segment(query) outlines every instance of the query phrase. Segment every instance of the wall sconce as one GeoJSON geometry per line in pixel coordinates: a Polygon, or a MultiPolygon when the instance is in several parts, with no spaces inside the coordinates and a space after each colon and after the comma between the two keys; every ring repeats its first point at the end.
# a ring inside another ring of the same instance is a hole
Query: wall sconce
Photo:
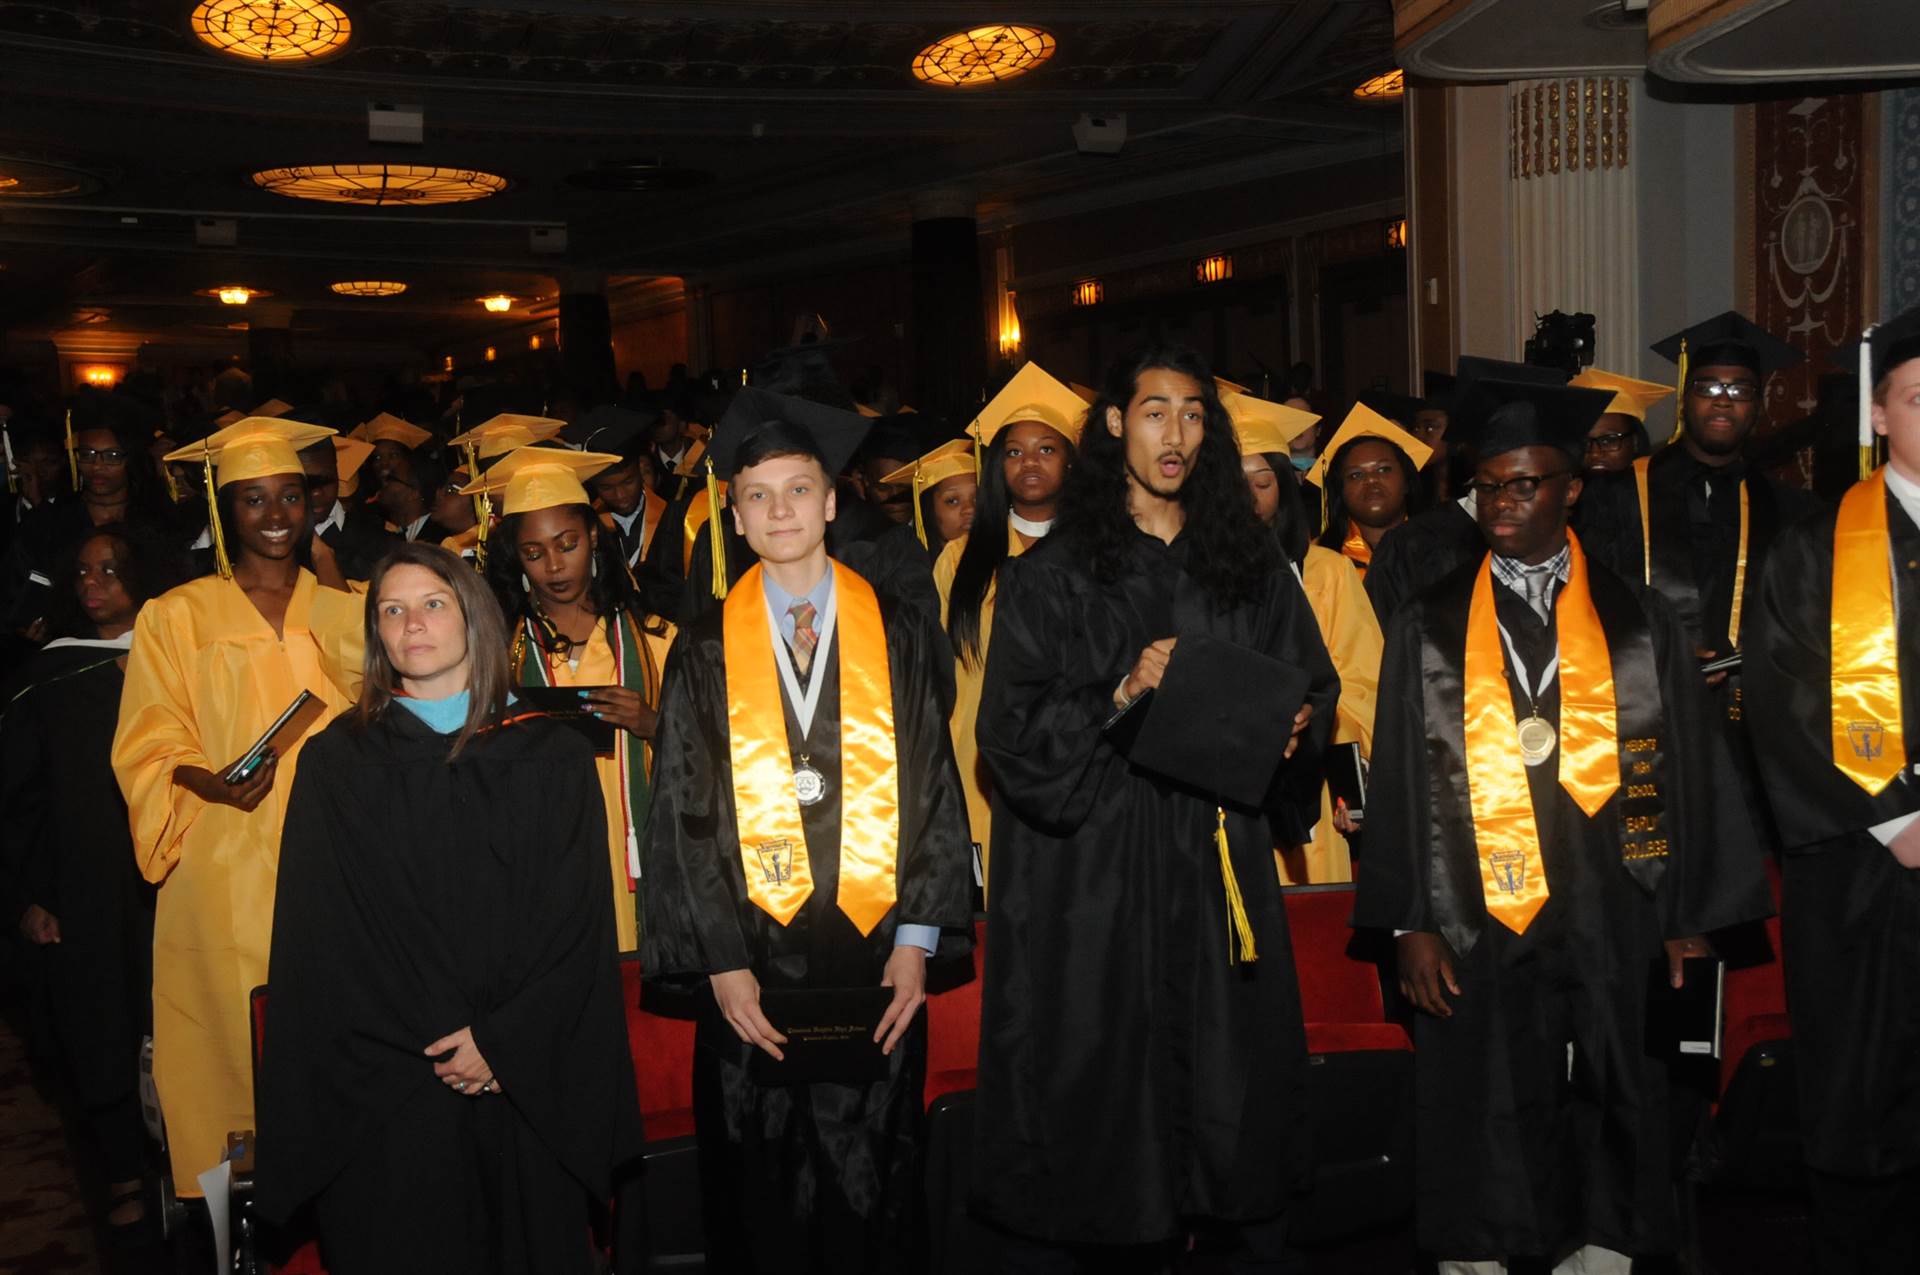
{"type": "Polygon", "coordinates": [[[452,355],[446,355],[443,360],[443,370],[448,373],[452,373],[455,369],[455,362],[452,355]]]}
{"type": "Polygon", "coordinates": [[[111,389],[121,379],[122,369],[111,365],[89,365],[77,369],[78,379],[87,386],[102,389],[111,389]]]}
{"type": "Polygon", "coordinates": [[[1073,306],[1086,307],[1100,304],[1104,299],[1104,284],[1099,278],[1089,278],[1077,281],[1073,286],[1072,301],[1073,306]]]}
{"type": "Polygon", "coordinates": [[[537,334],[533,334],[529,336],[528,345],[529,350],[537,351],[541,349],[543,344],[541,336],[537,334]]]}
{"type": "Polygon", "coordinates": [[[1193,264],[1195,283],[1208,284],[1229,280],[1232,276],[1233,268],[1231,255],[1219,254],[1200,259],[1193,264]]]}
{"type": "Polygon", "coordinates": [[[1022,337],[1019,320],[1015,304],[1016,294],[1008,291],[1002,301],[998,341],[1000,354],[1003,359],[1012,360],[1020,349],[1022,337]]]}
{"type": "Polygon", "coordinates": [[[484,360],[490,363],[496,361],[497,357],[497,350],[492,345],[484,348],[484,360]]]}
{"type": "Polygon", "coordinates": [[[1386,225],[1385,238],[1387,250],[1401,250],[1407,248],[1408,238],[1408,220],[1403,217],[1388,221],[1386,225]]]}

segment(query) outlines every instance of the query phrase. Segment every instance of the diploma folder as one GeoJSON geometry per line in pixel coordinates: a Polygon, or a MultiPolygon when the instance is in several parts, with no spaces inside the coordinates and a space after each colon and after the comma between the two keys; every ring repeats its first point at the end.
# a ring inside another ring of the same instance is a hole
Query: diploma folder
{"type": "Polygon", "coordinates": [[[309,690],[302,690],[292,703],[254,743],[222,776],[223,781],[231,785],[240,783],[251,777],[262,763],[268,750],[272,749],[279,756],[285,756],[324,713],[325,704],[309,690]]]}
{"type": "Polygon", "coordinates": [[[1247,808],[1261,807],[1283,760],[1294,717],[1305,702],[1311,678],[1305,670],[1257,651],[1219,639],[1198,635],[1179,638],[1160,685],[1111,717],[1104,728],[1108,740],[1133,765],[1212,798],[1247,808]]]}
{"type": "Polygon", "coordinates": [[[1720,1058],[1722,1047],[1724,964],[1715,957],[1686,957],[1683,963],[1683,987],[1676,990],[1671,986],[1667,961],[1664,954],[1654,960],[1649,976],[1646,1045],[1648,1056],[1659,1058],[1684,1056],[1720,1058]]]}
{"type": "Polygon", "coordinates": [[[785,1060],[777,1060],[756,1047],[751,1060],[752,1077],[759,1084],[773,1086],[819,1083],[862,1085],[886,1079],[890,1060],[872,1038],[894,995],[891,988],[872,986],[847,988],[761,989],[761,1010],[769,1022],[788,1040],[781,1048],[785,1060]]]}
{"type": "Polygon", "coordinates": [[[598,756],[612,756],[615,752],[615,726],[592,715],[585,705],[583,692],[609,688],[601,687],[563,687],[521,686],[513,688],[514,697],[526,708],[563,723],[586,738],[598,756]]]}

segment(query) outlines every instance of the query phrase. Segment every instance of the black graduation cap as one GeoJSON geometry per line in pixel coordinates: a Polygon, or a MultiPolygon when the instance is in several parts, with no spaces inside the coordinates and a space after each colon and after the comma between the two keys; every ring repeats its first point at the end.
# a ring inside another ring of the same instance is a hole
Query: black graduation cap
{"type": "Polygon", "coordinates": [[[1523,447],[1554,446],[1578,460],[1585,452],[1588,433],[1613,401],[1613,391],[1565,385],[1556,370],[1549,381],[1490,378],[1463,379],[1457,411],[1451,430],[1460,432],[1482,460],[1523,447]]]}
{"type": "Polygon", "coordinates": [[[1891,369],[1920,356],[1920,306],[1869,328],[1864,341],[1852,343],[1835,352],[1832,362],[1852,372],[1858,372],[1860,351],[1863,344],[1871,346],[1870,375],[1862,393],[1869,393],[1891,369]]]}
{"type": "Polygon", "coordinates": [[[859,449],[861,459],[883,458],[892,459],[904,463],[922,455],[928,449],[922,446],[920,435],[913,428],[912,414],[899,414],[870,419],[870,429],[859,449]]]}
{"type": "Polygon", "coordinates": [[[1250,808],[1261,805],[1282,762],[1292,720],[1306,699],[1311,680],[1305,669],[1227,641],[1197,634],[1180,637],[1160,685],[1108,721],[1105,731],[1110,742],[1135,766],[1156,773],[1210,798],[1250,808]]]}
{"type": "Polygon", "coordinates": [[[1426,406],[1421,399],[1391,391],[1381,390],[1370,390],[1360,395],[1357,401],[1383,417],[1405,428],[1411,428],[1417,415],[1426,406]]]}
{"type": "Polygon", "coordinates": [[[1651,348],[1653,352],[1677,365],[1681,363],[1683,341],[1687,368],[1726,363],[1746,367],[1762,378],[1774,372],[1804,362],[1804,354],[1735,311],[1729,310],[1657,342],[1651,348]]]}
{"type": "Polygon", "coordinates": [[[1424,406],[1430,410],[1452,411],[1453,394],[1456,386],[1456,376],[1446,373],[1429,370],[1423,373],[1424,406]]]}
{"type": "Polygon", "coordinates": [[[590,409],[560,431],[559,439],[582,450],[626,455],[635,442],[642,440],[660,418],[659,410],[652,408],[638,410],[611,404],[603,404],[590,409]]]}
{"type": "Polygon", "coordinates": [[[740,388],[714,428],[707,450],[717,475],[725,481],[733,479],[735,454],[741,443],[766,423],[782,422],[805,429],[822,451],[830,475],[842,473],[865,437],[872,422],[855,413],[751,386],[740,388]]]}

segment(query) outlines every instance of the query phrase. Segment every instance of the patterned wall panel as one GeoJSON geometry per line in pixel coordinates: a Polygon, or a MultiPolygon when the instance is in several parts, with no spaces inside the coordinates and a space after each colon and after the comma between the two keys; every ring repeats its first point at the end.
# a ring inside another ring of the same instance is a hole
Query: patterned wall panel
{"type": "Polygon", "coordinates": [[[1881,248],[1884,266],[1883,313],[1893,315],[1920,304],[1920,87],[1885,93],[1882,97],[1882,126],[1885,131],[1884,214],[1881,223],[1881,248]]]}

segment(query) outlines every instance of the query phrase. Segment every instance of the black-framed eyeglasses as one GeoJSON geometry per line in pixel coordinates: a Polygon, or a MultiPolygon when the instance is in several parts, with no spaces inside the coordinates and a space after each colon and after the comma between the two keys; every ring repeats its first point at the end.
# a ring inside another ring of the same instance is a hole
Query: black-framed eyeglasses
{"type": "Polygon", "coordinates": [[[1500,482],[1474,481],[1468,485],[1479,504],[1490,503],[1505,494],[1521,504],[1534,498],[1543,483],[1571,476],[1571,469],[1548,474],[1519,476],[1500,482]]]}
{"type": "Polygon", "coordinates": [[[1761,387],[1753,381],[1718,381],[1703,379],[1689,381],[1689,390],[1691,394],[1711,399],[1724,399],[1734,402],[1754,401],[1760,396],[1761,387]]]}
{"type": "Polygon", "coordinates": [[[78,462],[84,464],[98,464],[111,467],[123,465],[128,461],[128,452],[122,449],[97,449],[80,447],[75,449],[75,457],[78,462]]]}
{"type": "Polygon", "coordinates": [[[1590,436],[1587,441],[1588,450],[1610,451],[1618,449],[1631,443],[1634,436],[1631,432],[1612,432],[1590,436]]]}

